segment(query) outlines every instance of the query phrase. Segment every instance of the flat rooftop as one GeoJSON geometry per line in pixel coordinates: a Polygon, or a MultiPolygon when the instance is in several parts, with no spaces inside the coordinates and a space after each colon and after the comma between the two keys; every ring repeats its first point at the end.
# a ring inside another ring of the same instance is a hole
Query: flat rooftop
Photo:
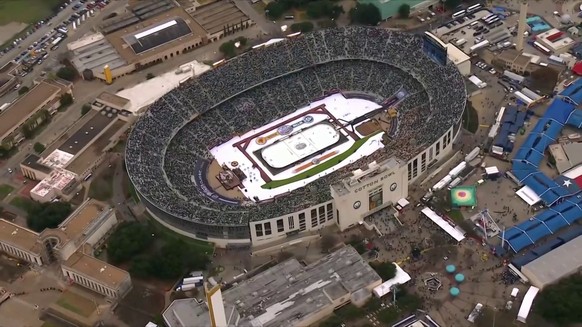
{"type": "Polygon", "coordinates": [[[0,114],[0,137],[3,138],[14,130],[22,121],[26,119],[39,109],[45,103],[47,99],[62,91],[59,87],[42,81],[41,83],[32,88],[30,91],[21,97],[12,105],[0,114]]]}
{"type": "Polygon", "coordinates": [[[582,235],[555,249],[527,264],[522,267],[522,271],[531,281],[536,287],[541,288],[558,281],[563,278],[575,273],[582,267],[582,235]]]}
{"type": "Polygon", "coordinates": [[[126,98],[107,92],[102,92],[95,100],[98,102],[111,106],[116,109],[120,110],[125,109],[125,107],[129,104],[130,100],[126,98]]]}
{"type": "Polygon", "coordinates": [[[197,23],[181,8],[174,8],[154,17],[130,26],[125,27],[110,34],[106,35],[106,39],[110,42],[124,60],[131,64],[172,48],[178,44],[188,42],[196,38],[200,38],[206,35],[205,30],[197,23]],[[191,31],[191,33],[158,46],[146,51],[136,54],[132,48],[126,41],[126,38],[153,27],[175,19],[181,19],[187,24],[191,31]]]}
{"type": "Polygon", "coordinates": [[[68,44],[67,46],[73,55],[71,60],[76,69],[80,72],[82,72],[87,69],[91,70],[96,69],[102,70],[107,64],[112,70],[127,64],[120,56],[110,43],[105,39],[104,34],[96,33],[87,36],[77,41],[68,44]]]}
{"type": "Polygon", "coordinates": [[[67,166],[67,170],[68,170],[78,175],[80,175],[88,169],[95,162],[98,157],[102,155],[104,150],[110,142],[110,139],[127,123],[118,119],[100,136],[87,148],[75,158],[67,166]]]}
{"type": "Polygon", "coordinates": [[[95,280],[99,281],[103,284],[113,289],[118,289],[121,284],[126,280],[130,278],[130,276],[128,272],[91,256],[76,252],[62,265],[68,268],[95,280]]]}
{"type": "MultiPolygon", "coordinates": [[[[197,326],[211,326],[210,316],[207,304],[205,303],[199,303],[193,298],[174,300],[163,313],[164,319],[169,327],[182,327],[184,322],[188,323],[196,320],[197,326]]],[[[234,305],[225,304],[225,310],[227,318],[232,317],[231,322],[235,320],[236,316],[234,305]]],[[[235,326],[233,324],[228,326],[235,326]]]]}
{"type": "Polygon", "coordinates": [[[113,117],[108,117],[108,115],[104,115],[99,112],[92,111],[91,114],[94,116],[84,124],[72,135],[63,143],[57,148],[60,150],[71,154],[76,155],[90,143],[94,140],[97,135],[105,130],[107,126],[113,122],[117,118],[115,114],[113,117]]]}
{"type": "Polygon", "coordinates": [[[249,19],[233,2],[223,1],[217,1],[210,4],[198,7],[191,15],[197,23],[201,25],[203,29],[207,31],[208,34],[213,34],[222,31],[226,25],[232,26],[248,20],[249,19]]]}
{"type": "Polygon", "coordinates": [[[65,221],[63,221],[59,227],[65,233],[69,239],[73,240],[81,238],[91,229],[89,227],[94,226],[99,220],[99,218],[107,216],[111,212],[109,207],[105,204],[92,199],[87,201],[70,215],[65,221]]]}
{"type": "Polygon", "coordinates": [[[7,243],[22,249],[35,253],[40,254],[40,244],[37,244],[38,234],[35,232],[3,219],[0,219],[0,240],[7,243]]]}
{"type": "Polygon", "coordinates": [[[224,303],[235,304],[241,316],[240,327],[253,326],[274,327],[294,325],[304,317],[315,313],[333,304],[333,300],[367,287],[379,285],[381,281],[380,277],[356,251],[352,246],[346,246],[309,265],[304,266],[295,259],[291,259],[277,265],[223,292],[224,303]]]}
{"type": "Polygon", "coordinates": [[[42,172],[46,174],[49,174],[52,170],[51,168],[39,162],[41,159],[40,157],[34,154],[29,154],[22,162],[21,164],[26,167],[42,172]]]}

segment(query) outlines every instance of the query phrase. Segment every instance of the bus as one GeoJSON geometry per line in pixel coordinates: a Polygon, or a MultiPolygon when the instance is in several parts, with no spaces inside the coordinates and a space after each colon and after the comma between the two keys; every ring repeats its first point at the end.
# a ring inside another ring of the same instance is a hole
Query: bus
{"type": "Polygon", "coordinates": [[[481,19],[481,20],[485,21],[492,18],[493,17],[497,15],[495,14],[490,14],[486,16],[481,19]]]}
{"type": "Polygon", "coordinates": [[[52,41],[51,44],[53,47],[59,44],[63,39],[62,37],[58,37],[52,41]]]}
{"type": "Polygon", "coordinates": [[[453,14],[452,17],[453,19],[458,18],[465,15],[466,13],[466,11],[464,10],[460,10],[462,11],[459,11],[453,14]]]}
{"type": "Polygon", "coordinates": [[[533,44],[534,47],[543,53],[547,55],[550,55],[551,51],[547,48],[540,44],[539,42],[535,41],[533,44]]]}
{"type": "Polygon", "coordinates": [[[472,12],[479,9],[483,7],[483,5],[481,4],[476,4],[471,6],[470,5],[467,9],[467,12],[472,12]]]}

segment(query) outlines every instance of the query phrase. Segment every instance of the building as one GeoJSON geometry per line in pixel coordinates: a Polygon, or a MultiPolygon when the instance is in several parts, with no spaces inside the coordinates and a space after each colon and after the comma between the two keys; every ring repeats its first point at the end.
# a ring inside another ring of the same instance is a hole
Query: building
{"type": "Polygon", "coordinates": [[[510,70],[519,74],[523,74],[530,71],[533,66],[530,67],[531,57],[527,56],[518,51],[514,49],[508,49],[503,51],[497,56],[495,60],[497,60],[502,64],[504,68],[510,70]]]}
{"type": "Polygon", "coordinates": [[[30,263],[34,266],[41,266],[55,262],[60,265],[64,277],[68,279],[112,299],[121,298],[131,289],[131,281],[129,273],[106,263],[92,256],[94,251],[100,248],[118,222],[115,211],[106,204],[90,199],[77,208],[71,215],[56,228],[52,229],[46,229],[40,233],[25,228],[0,218],[0,249],[7,254],[21,259],[30,263]]]}
{"type": "Polygon", "coordinates": [[[105,160],[108,150],[112,148],[129,127],[128,121],[132,121],[129,114],[121,110],[115,110],[106,106],[96,107],[73,125],[69,131],[43,151],[39,156],[32,154],[27,157],[20,165],[23,176],[33,180],[41,180],[30,192],[31,199],[41,202],[47,202],[57,198],[70,199],[81,186],[80,182],[86,177],[90,175],[95,168],[105,160]]]}
{"type": "Polygon", "coordinates": [[[456,65],[460,72],[463,76],[467,76],[471,75],[471,66],[470,57],[466,54],[460,49],[456,46],[450,43],[446,44],[447,52],[448,59],[456,65]]]}
{"type": "Polygon", "coordinates": [[[19,98],[6,109],[0,113],[0,143],[5,149],[9,149],[20,143],[25,137],[23,131],[23,126],[33,129],[47,119],[47,115],[54,114],[60,105],[60,97],[66,93],[72,94],[72,83],[60,80],[45,80],[35,85],[25,94],[19,98]]]}
{"type": "Polygon", "coordinates": [[[236,2],[224,1],[210,1],[201,6],[198,1],[182,0],[179,2],[196,22],[205,30],[207,39],[211,42],[217,41],[225,36],[247,28],[255,23],[237,7],[236,2]]]}
{"type": "Polygon", "coordinates": [[[547,31],[536,36],[536,40],[549,49],[553,54],[557,55],[568,52],[576,42],[571,38],[570,38],[566,32],[554,28],[547,31]]]}
{"type": "Polygon", "coordinates": [[[521,268],[521,272],[528,278],[531,284],[541,290],[549,285],[556,283],[562,279],[574,274],[579,273],[582,266],[582,235],[556,248],[540,257],[525,265],[521,268]]]}
{"type": "Polygon", "coordinates": [[[331,315],[334,310],[352,301],[357,303],[359,297],[371,296],[373,289],[382,283],[381,278],[351,246],[346,246],[311,264],[305,266],[295,259],[285,261],[231,287],[221,293],[214,287],[207,296],[207,304],[195,302],[190,299],[174,301],[162,314],[168,327],[189,326],[214,326],[225,326],[217,323],[224,320],[231,326],[245,327],[258,326],[268,327],[289,326],[309,326],[331,315]],[[222,296],[223,304],[219,303],[222,296]]]}
{"type": "Polygon", "coordinates": [[[138,70],[143,69],[192,50],[203,45],[208,42],[208,36],[205,30],[187,13],[169,0],[148,0],[132,4],[128,12],[106,20],[99,28],[99,32],[84,37],[79,40],[68,45],[68,49],[72,54],[72,63],[85,79],[91,79],[95,78],[106,81],[105,66],[110,70],[112,80],[138,70]]]}
{"type": "Polygon", "coordinates": [[[437,0],[358,0],[358,3],[363,4],[372,4],[378,7],[380,11],[382,20],[385,20],[393,17],[397,17],[399,8],[404,4],[410,5],[411,10],[411,15],[412,15],[421,11],[431,9],[441,1],[437,0]]]}
{"type": "Polygon", "coordinates": [[[16,76],[18,72],[20,65],[12,61],[10,61],[0,68],[0,97],[5,95],[14,89],[18,82],[18,78],[16,76]]]}

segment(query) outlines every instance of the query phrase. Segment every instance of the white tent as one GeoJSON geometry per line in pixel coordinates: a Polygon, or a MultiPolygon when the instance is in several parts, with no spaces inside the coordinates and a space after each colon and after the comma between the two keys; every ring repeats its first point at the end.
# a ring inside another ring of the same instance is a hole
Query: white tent
{"type": "Polygon", "coordinates": [[[497,175],[501,173],[497,167],[498,166],[492,166],[490,167],[486,167],[485,170],[486,174],[489,175],[497,175]]]}
{"type": "Polygon", "coordinates": [[[387,294],[391,292],[393,286],[398,285],[404,284],[411,280],[410,275],[406,272],[398,265],[395,262],[394,264],[396,267],[396,276],[391,279],[386,281],[382,284],[378,286],[373,289],[373,294],[380,298],[387,294]]]}
{"type": "Polygon", "coordinates": [[[399,200],[398,199],[397,204],[402,208],[403,208],[407,206],[408,204],[409,206],[409,201],[404,198],[403,198],[399,200]]]}
{"type": "Polygon", "coordinates": [[[539,290],[537,287],[531,286],[528,290],[524,297],[517,316],[517,320],[523,323],[525,323],[530,311],[533,304],[533,302],[539,290]]]}
{"type": "Polygon", "coordinates": [[[529,205],[532,206],[540,202],[541,198],[529,187],[528,186],[524,186],[515,193],[525,202],[529,205]]]}
{"type": "Polygon", "coordinates": [[[429,208],[425,207],[421,212],[430,219],[436,224],[440,227],[458,242],[462,241],[465,237],[463,232],[458,228],[452,226],[435,212],[429,208]]]}

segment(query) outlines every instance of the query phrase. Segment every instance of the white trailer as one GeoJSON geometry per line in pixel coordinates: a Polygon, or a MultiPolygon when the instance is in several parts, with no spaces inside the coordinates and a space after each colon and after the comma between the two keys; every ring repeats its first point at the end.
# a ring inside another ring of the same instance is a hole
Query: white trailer
{"type": "Polygon", "coordinates": [[[181,285],[175,289],[177,290],[175,291],[187,291],[195,289],[198,286],[195,284],[188,284],[186,285],[181,285]]]}
{"type": "Polygon", "coordinates": [[[503,74],[505,76],[519,83],[523,83],[523,82],[525,79],[525,77],[514,73],[510,71],[506,70],[505,70],[503,74]]]}
{"type": "Polygon", "coordinates": [[[529,89],[524,87],[521,91],[523,94],[532,99],[535,101],[536,101],[542,98],[540,95],[533,91],[529,89]]]}
{"type": "Polygon", "coordinates": [[[487,86],[487,83],[484,82],[477,77],[478,76],[473,75],[469,77],[469,80],[479,88],[483,88],[487,86]]]}
{"type": "Polygon", "coordinates": [[[463,38],[458,40],[455,43],[456,46],[461,46],[467,42],[467,40],[463,38]]]}
{"type": "Polygon", "coordinates": [[[484,40],[470,47],[470,53],[472,53],[480,49],[487,47],[490,43],[488,40],[484,40]]]}
{"type": "Polygon", "coordinates": [[[514,94],[514,95],[522,101],[528,106],[529,106],[535,101],[530,98],[526,96],[526,95],[519,91],[515,91],[514,94]]]}
{"type": "Polygon", "coordinates": [[[197,277],[194,277],[184,278],[182,282],[183,285],[187,285],[197,283],[199,283],[203,281],[203,277],[201,276],[197,277]]]}

